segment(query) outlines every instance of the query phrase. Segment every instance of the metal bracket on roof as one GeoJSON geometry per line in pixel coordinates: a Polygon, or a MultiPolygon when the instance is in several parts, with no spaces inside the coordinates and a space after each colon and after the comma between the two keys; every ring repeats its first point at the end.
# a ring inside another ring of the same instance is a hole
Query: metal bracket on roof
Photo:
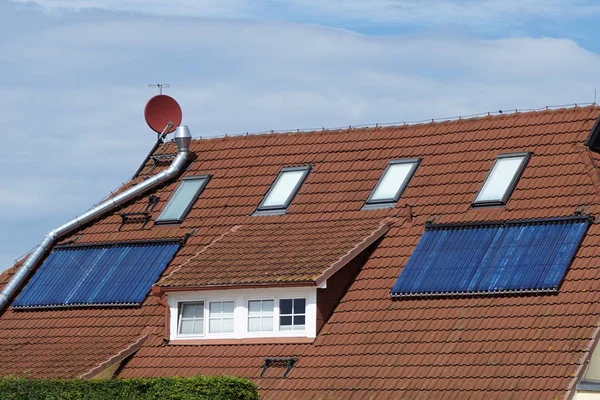
{"type": "Polygon", "coordinates": [[[145,210],[146,212],[150,212],[153,211],[153,210],[160,200],[160,198],[154,195],[150,195],[148,198],[148,203],[145,210]]]}
{"type": "Polygon", "coordinates": [[[425,222],[426,225],[430,225],[435,224],[439,221],[440,217],[439,215],[430,215],[425,222]]]}
{"type": "Polygon", "coordinates": [[[133,222],[143,222],[142,229],[144,229],[150,220],[152,218],[148,212],[132,212],[130,213],[121,213],[117,214],[122,218],[121,224],[118,229],[120,231],[126,223],[133,222]]]}
{"type": "Polygon", "coordinates": [[[176,158],[177,154],[163,154],[161,155],[154,155],[149,157],[152,161],[153,162],[153,166],[150,173],[152,174],[159,165],[162,165],[167,164],[168,161],[173,159],[176,158]]]}
{"type": "Polygon", "coordinates": [[[262,377],[266,371],[270,366],[287,367],[282,377],[286,378],[288,374],[298,360],[297,358],[263,358],[263,368],[261,372],[260,377],[262,377]]]}

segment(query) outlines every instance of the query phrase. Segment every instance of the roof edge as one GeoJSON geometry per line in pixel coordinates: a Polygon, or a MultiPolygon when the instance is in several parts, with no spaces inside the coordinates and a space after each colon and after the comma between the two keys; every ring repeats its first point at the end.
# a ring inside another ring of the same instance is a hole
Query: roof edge
{"type": "Polygon", "coordinates": [[[208,290],[246,289],[265,288],[294,287],[316,287],[315,281],[309,281],[277,282],[259,283],[222,284],[208,285],[178,286],[152,286],[152,294],[160,297],[163,293],[172,292],[208,290]]]}
{"type": "Polygon", "coordinates": [[[377,229],[372,232],[353,248],[350,250],[328,268],[319,276],[315,280],[316,285],[319,286],[354,259],[365,250],[382,237],[388,232],[392,225],[392,220],[386,219],[380,223],[377,229]]]}
{"type": "Polygon", "coordinates": [[[143,344],[147,339],[149,334],[145,334],[137,339],[137,340],[121,351],[104,362],[85,373],[80,375],[79,378],[88,379],[94,378],[100,374],[107,369],[114,366],[116,364],[120,363],[140,349],[143,344]]]}
{"type": "Polygon", "coordinates": [[[208,244],[203,247],[195,254],[189,258],[189,259],[173,269],[169,274],[163,277],[157,282],[151,288],[158,287],[163,287],[160,282],[168,281],[169,277],[176,273],[183,267],[202,254],[228,235],[235,232],[240,229],[243,225],[236,225],[231,228],[227,230],[227,231],[216,237],[208,244]]]}
{"type": "Polygon", "coordinates": [[[598,346],[600,338],[600,324],[595,329],[590,340],[589,344],[582,355],[578,364],[577,368],[573,374],[573,377],[568,386],[565,394],[564,399],[565,400],[573,399],[575,397],[577,390],[577,386],[582,380],[588,365],[593,353],[598,346]]]}
{"type": "Polygon", "coordinates": [[[599,106],[594,102],[584,102],[559,105],[554,105],[535,108],[509,109],[448,117],[432,118],[408,121],[400,121],[385,123],[377,123],[350,125],[335,127],[307,128],[270,130],[254,132],[225,133],[207,136],[198,136],[191,138],[196,141],[221,140],[231,138],[244,138],[250,136],[264,136],[292,134],[315,133],[323,133],[341,131],[349,131],[357,129],[376,128],[402,128],[410,126],[420,126],[433,124],[454,123],[465,121],[474,121],[489,118],[501,118],[518,114],[531,114],[547,112],[573,111],[588,108],[596,108],[599,106]]]}

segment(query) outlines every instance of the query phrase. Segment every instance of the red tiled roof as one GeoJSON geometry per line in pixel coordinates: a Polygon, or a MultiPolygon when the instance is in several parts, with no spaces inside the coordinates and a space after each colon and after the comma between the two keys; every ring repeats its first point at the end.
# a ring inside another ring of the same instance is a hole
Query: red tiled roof
{"type": "Polygon", "coordinates": [[[326,218],[284,216],[280,217],[255,217],[246,224],[237,226],[214,241],[157,283],[160,287],[187,287],[220,286],[248,284],[280,284],[301,282],[314,284],[320,276],[359,244],[363,244],[363,250],[383,235],[389,228],[381,220],[381,214],[396,214],[393,209],[374,212],[352,213],[350,218],[340,219],[341,215],[332,214],[326,218]]]}
{"type": "Polygon", "coordinates": [[[141,308],[133,309],[121,308],[52,310],[48,311],[19,311],[7,310],[0,319],[0,352],[2,359],[0,366],[0,375],[14,375],[41,378],[69,378],[78,377],[92,370],[129,347],[145,335],[147,328],[162,328],[162,319],[165,310],[156,304],[155,298],[150,298],[141,308]]]}
{"type": "MultiPolygon", "coordinates": [[[[361,398],[558,398],[567,395],[592,344],[600,318],[599,224],[592,224],[558,294],[546,295],[391,300],[388,293],[421,235],[426,221],[435,218],[438,223],[544,218],[570,216],[583,205],[592,216],[600,213],[599,157],[582,146],[600,112],[598,106],[408,126],[239,137],[193,141],[191,148],[197,157],[184,175],[212,174],[212,179],[184,222],[176,226],[129,224],[118,230],[121,220],[116,211],[64,240],[88,243],[182,237],[192,234],[163,276],[163,284],[174,278],[196,285],[204,278],[191,270],[204,266],[201,257],[191,259],[205,248],[213,256],[235,258],[235,250],[252,244],[267,250],[262,238],[271,239],[266,226],[283,233],[307,220],[322,225],[308,232],[334,232],[333,221],[345,221],[340,233],[329,240],[345,243],[334,249],[319,248],[300,275],[312,278],[372,232],[380,221],[392,216],[398,218],[370,256],[313,344],[163,345],[161,334],[150,335],[119,375],[124,377],[208,374],[230,374],[255,379],[265,399],[361,398]],[[469,207],[499,153],[528,151],[534,153],[506,207],[473,209],[469,207]],[[422,157],[420,166],[394,210],[359,211],[390,159],[422,157]],[[250,217],[282,166],[312,165],[311,172],[284,216],[250,217]],[[263,357],[298,357],[298,363],[284,380],[280,369],[270,369],[259,379],[263,357]]],[[[71,376],[85,373],[125,349],[141,337],[145,327],[163,327],[165,310],[151,297],[138,309],[69,310],[17,312],[9,310],[0,319],[0,355],[13,357],[11,362],[2,364],[2,373],[30,371],[37,376],[71,376]],[[86,362],[74,362],[67,348],[81,349],[88,346],[86,362]]],[[[292,247],[304,233],[284,238],[278,259],[298,263],[302,255],[292,247]]],[[[155,219],[178,184],[172,181],[154,192],[161,200],[152,213],[155,219]]],[[[146,194],[119,212],[144,211],[148,202],[146,194]]],[[[148,162],[139,179],[162,170],[148,162]]],[[[159,147],[157,154],[175,153],[173,143],[159,147]]],[[[270,257],[262,252],[258,260],[264,261],[270,257]]],[[[232,276],[218,278],[224,283],[232,276]]]]}

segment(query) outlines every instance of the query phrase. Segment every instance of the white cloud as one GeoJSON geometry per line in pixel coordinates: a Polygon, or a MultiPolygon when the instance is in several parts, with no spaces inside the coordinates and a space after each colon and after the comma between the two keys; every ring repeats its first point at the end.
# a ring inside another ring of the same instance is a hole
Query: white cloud
{"type": "Polygon", "coordinates": [[[105,14],[42,16],[28,9],[18,12],[0,5],[0,10],[14,27],[0,27],[0,113],[2,145],[0,149],[0,269],[37,243],[48,230],[82,212],[133,173],[155,140],[142,119],[143,102],[155,92],[145,86],[151,82],[170,82],[169,92],[181,102],[185,120],[195,136],[283,129],[330,127],[364,123],[379,123],[461,115],[504,108],[526,108],[592,100],[594,87],[600,87],[600,56],[583,49],[571,40],[546,38],[518,38],[491,40],[449,35],[431,35],[375,37],[314,25],[259,21],[219,21],[202,19],[130,16],[105,14]]]}

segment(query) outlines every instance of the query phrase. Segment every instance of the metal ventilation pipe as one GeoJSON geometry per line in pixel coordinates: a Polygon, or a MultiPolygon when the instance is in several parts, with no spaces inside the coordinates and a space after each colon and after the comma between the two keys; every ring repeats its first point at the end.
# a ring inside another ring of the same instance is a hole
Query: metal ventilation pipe
{"type": "Polygon", "coordinates": [[[13,295],[20,287],[23,282],[27,279],[38,263],[51,248],[58,238],[70,233],[76,229],[127,202],[137,196],[178,175],[185,167],[189,158],[189,148],[191,141],[191,135],[187,126],[178,126],[174,134],[174,139],[178,149],[178,153],[169,168],[131,188],[101,203],[90,210],[48,233],[43,240],[30,255],[0,293],[0,313],[7,307],[13,295]]]}

